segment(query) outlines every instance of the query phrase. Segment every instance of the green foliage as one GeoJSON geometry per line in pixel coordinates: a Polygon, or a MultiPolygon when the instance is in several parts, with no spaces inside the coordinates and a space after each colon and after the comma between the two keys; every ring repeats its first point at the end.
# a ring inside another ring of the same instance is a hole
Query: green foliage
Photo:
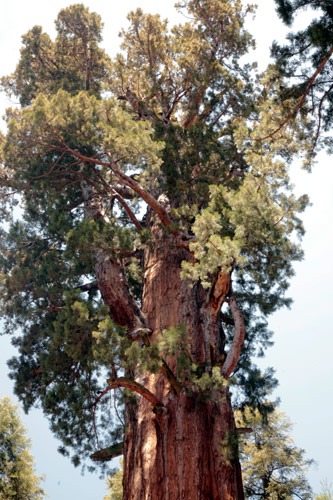
{"type": "Polygon", "coordinates": [[[43,478],[36,476],[33,458],[30,453],[30,443],[26,436],[26,431],[20,420],[17,409],[17,406],[13,405],[8,397],[5,397],[0,400],[0,495],[2,500],[37,500],[45,498],[45,494],[39,485],[43,478]]]}
{"type": "Polygon", "coordinates": [[[262,417],[258,411],[254,411],[249,408],[245,408],[244,413],[236,412],[236,427],[248,427],[252,429],[251,434],[241,434],[239,440],[240,456],[245,495],[246,498],[257,498],[277,500],[282,498],[291,500],[296,497],[304,499],[311,499],[311,489],[306,479],[305,473],[313,462],[312,460],[306,460],[304,456],[305,452],[295,446],[290,434],[291,424],[287,417],[282,413],[275,410],[267,416],[267,420],[263,421],[262,417]]]}
{"type": "Polygon", "coordinates": [[[191,380],[191,372],[195,366],[191,358],[189,351],[190,347],[189,340],[186,334],[187,332],[185,325],[178,325],[167,330],[163,330],[162,334],[158,336],[158,347],[160,355],[167,361],[174,359],[176,363],[176,370],[177,378],[183,382],[187,380],[191,380]]]}
{"type": "Polygon", "coordinates": [[[311,20],[305,28],[297,32],[288,33],[288,44],[282,46],[277,42],[273,43],[272,54],[276,60],[281,75],[287,76],[288,85],[281,86],[280,99],[294,99],[299,101],[307,90],[311,89],[302,110],[310,116],[316,123],[317,131],[313,149],[317,146],[328,145],[328,151],[332,151],[332,140],[322,132],[328,132],[332,124],[333,114],[333,95],[332,91],[333,79],[332,75],[333,65],[332,57],[333,43],[333,6],[330,0],[317,1],[305,0],[275,0],[278,14],[287,25],[291,26],[299,13],[306,9],[311,15],[311,20]],[[320,70],[313,82],[310,77],[320,70]]]}
{"type": "Polygon", "coordinates": [[[333,489],[331,484],[328,484],[327,480],[326,480],[321,483],[321,490],[319,494],[317,496],[316,494],[315,500],[332,500],[333,498],[333,489]]]}
{"type": "Polygon", "coordinates": [[[237,435],[235,431],[227,432],[225,437],[220,443],[220,452],[223,456],[223,460],[231,466],[238,458],[238,439],[237,435]]]}
{"type": "Polygon", "coordinates": [[[73,95],[82,89],[86,90],[95,95],[100,95],[101,85],[108,73],[108,58],[102,50],[97,45],[101,40],[102,23],[99,15],[91,12],[81,4],[76,4],[60,11],[56,21],[57,39],[53,42],[47,34],[42,32],[42,28],[38,26],[33,27],[29,32],[22,37],[23,46],[21,50],[21,57],[14,73],[8,77],[2,79],[2,85],[8,93],[19,97],[22,106],[28,106],[35,97],[41,92],[47,95],[51,95],[61,88],[73,95]]]}
{"type": "Polygon", "coordinates": [[[214,391],[217,391],[227,383],[220,373],[220,368],[216,366],[208,373],[205,372],[205,366],[200,366],[193,362],[190,352],[190,344],[185,325],[180,325],[163,331],[158,337],[158,349],[161,358],[167,362],[173,360],[176,365],[176,376],[189,393],[193,391],[202,394],[200,396],[215,399],[214,391]]]}
{"type": "Polygon", "coordinates": [[[123,476],[123,461],[124,460],[120,459],[120,467],[118,471],[108,477],[107,482],[107,488],[110,492],[108,495],[104,496],[103,500],[122,500],[123,498],[123,488],[122,484],[123,476]]]}
{"type": "MultiPolygon", "coordinates": [[[[197,366],[191,358],[189,332],[181,325],[175,325],[150,342],[147,332],[139,333],[134,342],[127,338],[128,331],[111,320],[96,282],[96,260],[103,259],[120,270],[113,279],[126,280],[137,307],[141,305],[145,266],[143,249],[158,249],[162,240],[152,234],[153,209],[145,206],[141,199],[169,197],[171,230],[189,244],[195,259],[183,262],[183,277],[195,287],[199,283],[209,288],[220,270],[233,270],[232,290],[244,315],[247,336],[235,374],[239,385],[232,388],[237,405],[251,404],[265,411],[264,401],[275,383],[272,370],[262,374],[252,361],[270,345],[271,332],[267,329],[267,316],[291,301],[285,295],[292,272],[292,263],[303,256],[295,237],[304,233],[299,216],[307,204],[307,197],[294,197],[288,175],[288,164],[294,156],[311,150],[312,125],[306,115],[288,121],[283,129],[271,134],[290,113],[296,98],[279,99],[284,82],[273,67],[257,79],[252,66],[242,65],[241,58],[252,45],[252,38],[244,29],[245,17],[254,7],[243,7],[239,0],[187,0],[178,6],[191,20],[172,28],[157,15],[144,14],[141,9],[129,14],[130,28],[122,32],[123,52],[111,61],[99,47],[102,25],[99,17],[78,3],[61,11],[56,21],[57,35],[55,42],[37,26],[25,35],[19,63],[14,73],[1,81],[5,89],[19,98],[22,108],[7,110],[8,133],[1,140],[0,185],[8,200],[18,192],[23,216],[0,234],[0,301],[6,331],[17,332],[13,341],[20,353],[9,362],[16,390],[26,410],[39,403],[51,421],[51,428],[63,442],[62,453],[74,448],[73,462],[77,464],[96,449],[120,441],[124,428],[121,409],[116,415],[109,405],[114,403],[112,391],[102,398],[106,380],[128,372],[133,376],[159,370],[164,360],[174,362],[176,376],[187,388],[214,399],[216,390],[225,383],[218,367],[197,366]]],[[[225,334],[224,351],[231,347],[235,328],[229,309],[221,311],[221,327],[225,334]]],[[[125,401],[120,389],[114,397],[120,409],[125,401]]],[[[170,234],[165,227],[162,239],[170,234]]]]}
{"type": "Polygon", "coordinates": [[[209,374],[205,372],[200,375],[192,374],[192,385],[195,391],[201,393],[203,397],[209,398],[215,401],[219,401],[220,397],[219,392],[223,386],[227,386],[227,382],[221,374],[221,371],[219,367],[215,366],[209,374]]]}

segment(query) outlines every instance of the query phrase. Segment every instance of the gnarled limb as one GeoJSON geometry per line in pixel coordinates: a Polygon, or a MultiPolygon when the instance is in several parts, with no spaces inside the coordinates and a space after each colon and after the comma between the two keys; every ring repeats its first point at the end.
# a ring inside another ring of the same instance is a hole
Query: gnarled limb
{"type": "Polygon", "coordinates": [[[114,164],[110,164],[109,167],[118,178],[123,181],[124,184],[131,188],[156,212],[164,226],[167,227],[171,225],[171,221],[165,208],[153,197],[135,181],[133,179],[122,172],[114,164]]]}
{"type": "Polygon", "coordinates": [[[237,303],[235,298],[232,295],[229,300],[229,305],[234,321],[234,336],[233,341],[222,368],[222,374],[227,380],[235,368],[238,362],[241,351],[246,333],[243,314],[237,303]]]}
{"type": "Polygon", "coordinates": [[[145,324],[144,319],[129,289],[125,272],[123,266],[115,259],[111,257],[109,251],[98,250],[96,253],[95,271],[99,290],[100,290],[105,305],[109,307],[110,316],[118,325],[127,327],[129,338],[131,337],[131,332],[139,328],[145,328],[145,324]]]}

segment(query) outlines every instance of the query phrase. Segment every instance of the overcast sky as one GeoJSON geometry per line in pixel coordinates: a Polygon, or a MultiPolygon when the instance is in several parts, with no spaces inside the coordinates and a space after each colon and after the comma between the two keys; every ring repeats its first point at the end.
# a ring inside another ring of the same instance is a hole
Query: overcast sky
{"type": "MultiPolygon", "coordinates": [[[[311,470],[308,476],[313,489],[318,493],[322,479],[333,482],[332,460],[333,438],[332,426],[333,416],[332,385],[333,320],[332,287],[333,280],[332,261],[333,228],[332,224],[333,206],[333,178],[332,159],[321,153],[312,174],[305,173],[295,164],[291,170],[297,194],[309,193],[313,205],[305,213],[304,221],[307,232],[303,244],[306,259],[295,265],[296,274],[288,294],[295,300],[292,309],[278,312],[271,319],[270,326],[275,332],[275,345],[260,364],[265,367],[274,366],[280,383],[275,395],[281,398],[280,409],[288,414],[294,424],[294,437],[296,445],[305,449],[309,458],[314,458],[318,463],[318,467],[311,470]]],[[[56,451],[59,444],[50,433],[47,421],[37,409],[27,416],[22,416],[33,444],[32,452],[35,458],[39,474],[46,473],[45,490],[50,500],[102,500],[105,490],[104,481],[89,473],[84,476],[56,451]]],[[[8,75],[13,71],[18,60],[21,36],[36,24],[53,36],[55,32],[53,22],[60,9],[69,6],[74,1],[56,0],[49,2],[39,0],[1,0],[0,5],[0,75],[8,75]]],[[[160,3],[147,0],[124,0],[117,2],[110,0],[90,0],[82,3],[102,16],[104,24],[104,37],[103,46],[109,54],[114,55],[119,45],[118,35],[120,28],[126,25],[126,13],[140,6],[146,12],[159,13],[173,24],[179,20],[173,6],[174,0],[164,0],[160,3]]],[[[273,0],[257,0],[258,8],[257,19],[247,25],[258,42],[255,57],[262,69],[269,61],[269,47],[274,38],[281,40],[286,31],[275,14],[273,0]]],[[[7,375],[6,361],[15,353],[7,336],[0,338],[0,397],[12,394],[12,384],[7,375]]],[[[2,115],[6,107],[13,104],[0,94],[0,110],[2,115]]]]}

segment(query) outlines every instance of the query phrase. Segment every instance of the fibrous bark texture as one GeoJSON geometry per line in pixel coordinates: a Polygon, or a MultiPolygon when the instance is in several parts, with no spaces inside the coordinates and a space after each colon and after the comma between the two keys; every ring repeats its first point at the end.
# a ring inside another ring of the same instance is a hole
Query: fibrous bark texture
{"type": "MultiPolygon", "coordinates": [[[[147,399],[139,398],[137,404],[127,407],[127,429],[124,446],[124,499],[129,500],[227,500],[243,498],[241,476],[237,455],[237,439],[228,388],[224,386],[210,399],[195,391],[189,392],[184,388],[177,392],[172,387],[163,373],[147,374],[139,381],[156,396],[163,406],[158,412],[147,399]]],[[[182,324],[186,326],[191,345],[190,352],[193,362],[211,370],[213,351],[215,358],[219,357],[224,344],[223,332],[220,326],[219,311],[228,290],[230,278],[225,275],[217,276],[212,290],[205,290],[198,284],[192,286],[180,277],[181,261],[192,258],[189,251],[176,245],[176,235],[163,231],[155,221],[152,230],[160,244],[152,247],[148,245],[145,254],[145,278],[142,302],[142,313],[146,320],[146,326],[152,331],[151,342],[165,329],[182,324]]],[[[175,371],[175,362],[171,361],[168,366],[175,371]]]]}

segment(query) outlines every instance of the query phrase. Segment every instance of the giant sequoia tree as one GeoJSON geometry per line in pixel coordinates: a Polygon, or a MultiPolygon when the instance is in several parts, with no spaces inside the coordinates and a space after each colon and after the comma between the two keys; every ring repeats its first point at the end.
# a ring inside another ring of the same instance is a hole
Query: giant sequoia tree
{"type": "Polygon", "coordinates": [[[311,124],[294,116],[275,132],[298,102],[293,94],[281,101],[279,90],[283,83],[272,66],[260,79],[240,60],[253,42],[244,28],[244,17],[251,8],[244,8],[239,0],[186,0],[178,7],[185,11],[187,22],[169,29],[166,21],[138,10],[129,14],[130,28],[122,33],[122,53],[111,61],[100,48],[101,20],[79,4],[61,11],[56,22],[58,35],[54,41],[37,26],[24,36],[21,57],[14,74],[2,80],[6,91],[18,97],[22,108],[7,110],[8,132],[2,139],[1,194],[4,201],[19,200],[23,215],[1,233],[1,311],[20,354],[10,361],[16,391],[26,410],[39,403],[50,420],[52,429],[63,442],[62,453],[73,453],[74,464],[90,454],[95,463],[124,452],[124,499],[241,499],[243,495],[231,398],[235,406],[249,404],[266,412],[265,397],[275,383],[271,372],[261,373],[252,361],[271,341],[265,317],[290,302],[285,296],[294,261],[303,255],[293,235],[304,232],[298,214],[307,204],[306,196],[296,200],[290,189],[287,167],[293,155],[308,148],[311,124]]]}

